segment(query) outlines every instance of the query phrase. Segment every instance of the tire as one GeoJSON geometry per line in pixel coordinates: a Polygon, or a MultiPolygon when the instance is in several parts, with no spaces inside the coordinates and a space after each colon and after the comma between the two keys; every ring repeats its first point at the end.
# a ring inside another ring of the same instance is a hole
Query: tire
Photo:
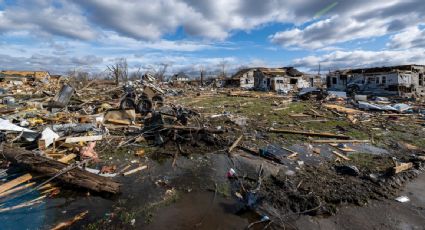
{"type": "Polygon", "coordinates": [[[164,103],[164,99],[163,97],[159,95],[155,95],[152,99],[152,104],[156,106],[157,107],[162,107],[164,103]]]}
{"type": "Polygon", "coordinates": [[[138,104],[137,106],[137,110],[142,116],[146,116],[150,111],[151,113],[152,107],[152,102],[148,99],[141,99],[138,104]]]}
{"type": "Polygon", "coordinates": [[[136,108],[136,104],[134,100],[131,98],[125,98],[121,101],[120,105],[120,109],[123,110],[130,109],[134,109],[136,108]]]}

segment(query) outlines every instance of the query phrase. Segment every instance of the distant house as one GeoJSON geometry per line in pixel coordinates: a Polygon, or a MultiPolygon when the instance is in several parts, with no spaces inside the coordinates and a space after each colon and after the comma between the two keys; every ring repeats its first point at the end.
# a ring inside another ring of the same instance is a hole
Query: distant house
{"type": "Polygon", "coordinates": [[[232,83],[231,81],[233,87],[239,87],[243,89],[251,89],[265,91],[273,91],[284,92],[295,91],[302,88],[310,87],[315,86],[319,87],[321,84],[321,80],[320,76],[308,74],[303,73],[292,67],[272,68],[257,67],[255,68],[248,68],[240,70],[232,76],[232,83]]]}
{"type": "Polygon", "coordinates": [[[188,75],[187,76],[184,72],[180,72],[176,74],[171,77],[171,81],[173,81],[175,83],[186,83],[190,81],[190,79],[188,75]]]}
{"type": "Polygon", "coordinates": [[[245,69],[242,69],[240,70],[232,76],[232,86],[241,87],[239,88],[246,89],[254,89],[254,73],[256,70],[256,68],[249,68],[245,69]]]}
{"type": "Polygon", "coordinates": [[[359,69],[340,70],[329,73],[326,80],[328,89],[346,91],[350,93],[358,93],[374,95],[381,95],[383,96],[388,95],[409,96],[414,95],[421,96],[425,96],[425,86],[424,81],[425,69],[425,65],[403,65],[399,66],[379,67],[359,69]]]}
{"type": "Polygon", "coordinates": [[[12,71],[8,70],[10,71],[1,71],[0,74],[0,80],[3,81],[24,81],[22,82],[31,81],[46,81],[50,80],[50,76],[49,72],[45,71],[12,71]]]}

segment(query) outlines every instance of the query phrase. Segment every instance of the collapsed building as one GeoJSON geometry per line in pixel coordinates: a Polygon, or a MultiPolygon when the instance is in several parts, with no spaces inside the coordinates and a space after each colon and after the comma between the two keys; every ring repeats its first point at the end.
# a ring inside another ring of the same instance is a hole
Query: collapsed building
{"type": "Polygon", "coordinates": [[[336,70],[336,71],[328,73],[326,82],[328,89],[332,90],[345,91],[352,94],[358,93],[382,96],[388,96],[392,95],[397,96],[425,96],[424,76],[425,70],[425,65],[401,65],[399,66],[379,67],[359,69],[336,70]]]}
{"type": "Polygon", "coordinates": [[[292,67],[274,68],[266,68],[260,67],[258,68],[251,68],[243,69],[239,71],[231,78],[233,86],[239,87],[243,89],[252,90],[286,92],[297,90],[302,88],[313,87],[313,86],[318,87],[321,85],[321,81],[320,76],[307,74],[303,73],[292,67]]]}
{"type": "Polygon", "coordinates": [[[0,81],[5,82],[12,82],[14,83],[32,81],[46,81],[50,80],[50,76],[49,72],[45,71],[13,71],[9,70],[5,71],[5,70],[0,72],[0,81]]]}

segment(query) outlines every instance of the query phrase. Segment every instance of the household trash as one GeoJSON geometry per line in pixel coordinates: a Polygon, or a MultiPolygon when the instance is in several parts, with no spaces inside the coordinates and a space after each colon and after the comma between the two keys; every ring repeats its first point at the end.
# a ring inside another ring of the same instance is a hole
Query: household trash
{"type": "Polygon", "coordinates": [[[74,92],[75,91],[73,87],[69,85],[63,85],[61,89],[57,95],[56,93],[56,95],[50,103],[49,101],[48,107],[55,108],[63,108],[67,106],[74,92]]]}
{"type": "Polygon", "coordinates": [[[396,198],[395,199],[395,200],[402,203],[408,202],[411,200],[406,196],[401,196],[396,198]]]}

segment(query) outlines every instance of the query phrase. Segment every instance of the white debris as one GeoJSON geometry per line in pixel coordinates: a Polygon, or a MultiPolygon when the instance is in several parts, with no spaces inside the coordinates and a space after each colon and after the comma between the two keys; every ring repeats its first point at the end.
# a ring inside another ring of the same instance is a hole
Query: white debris
{"type": "Polygon", "coordinates": [[[57,140],[60,136],[51,129],[48,127],[43,130],[41,140],[44,140],[46,148],[52,144],[55,140],[56,138],[57,140]]]}
{"type": "Polygon", "coordinates": [[[395,200],[402,203],[408,202],[411,200],[406,196],[401,196],[396,198],[395,199],[395,200]]]}

